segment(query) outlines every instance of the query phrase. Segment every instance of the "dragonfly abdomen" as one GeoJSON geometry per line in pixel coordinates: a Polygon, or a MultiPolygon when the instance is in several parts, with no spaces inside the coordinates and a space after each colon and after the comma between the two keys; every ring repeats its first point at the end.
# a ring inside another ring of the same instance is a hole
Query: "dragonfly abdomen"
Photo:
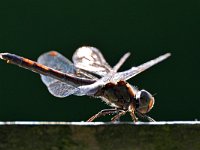
{"type": "Polygon", "coordinates": [[[73,86],[84,85],[86,85],[94,83],[97,80],[94,80],[78,77],[72,74],[67,74],[54,69],[38,63],[29,59],[13,54],[7,53],[0,53],[0,58],[6,61],[7,61],[7,63],[13,64],[18,66],[32,71],[40,74],[54,78],[58,80],[69,84],[73,86]]]}

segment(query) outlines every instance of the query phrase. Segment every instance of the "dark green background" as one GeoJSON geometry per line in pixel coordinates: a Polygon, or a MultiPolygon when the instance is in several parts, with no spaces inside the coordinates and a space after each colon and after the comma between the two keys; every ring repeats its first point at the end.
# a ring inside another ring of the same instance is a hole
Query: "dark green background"
{"type": "MultiPolygon", "coordinates": [[[[28,0],[10,1],[0,1],[0,51],[14,53],[35,60],[41,54],[52,49],[60,52],[70,59],[77,48],[84,45],[94,46],[100,49],[109,63],[113,66],[125,52],[130,51],[132,55],[121,69],[121,71],[140,64],[167,52],[171,52],[173,57],[143,73],[128,81],[133,85],[137,85],[140,89],[144,88],[153,94],[157,92],[155,105],[149,115],[156,120],[189,120],[200,119],[199,79],[200,29],[200,1],[183,1],[165,0],[161,1],[139,0],[109,1],[105,0],[97,1],[72,1],[62,0],[58,1],[54,0],[28,0]]],[[[6,63],[1,60],[0,65],[0,120],[53,120],[76,121],[86,120],[92,115],[105,108],[110,108],[99,99],[71,96],[61,99],[51,96],[40,80],[40,76],[31,72],[6,63]]],[[[128,115],[123,119],[130,120],[128,115]]]]}

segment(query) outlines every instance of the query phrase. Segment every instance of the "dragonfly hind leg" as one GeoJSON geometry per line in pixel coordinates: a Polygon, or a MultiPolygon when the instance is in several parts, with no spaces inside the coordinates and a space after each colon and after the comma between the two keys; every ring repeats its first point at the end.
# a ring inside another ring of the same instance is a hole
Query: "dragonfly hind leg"
{"type": "Polygon", "coordinates": [[[110,114],[115,114],[119,112],[119,110],[115,109],[105,109],[103,110],[102,110],[96,114],[92,116],[92,117],[87,120],[87,122],[91,122],[96,119],[103,116],[110,114]]]}

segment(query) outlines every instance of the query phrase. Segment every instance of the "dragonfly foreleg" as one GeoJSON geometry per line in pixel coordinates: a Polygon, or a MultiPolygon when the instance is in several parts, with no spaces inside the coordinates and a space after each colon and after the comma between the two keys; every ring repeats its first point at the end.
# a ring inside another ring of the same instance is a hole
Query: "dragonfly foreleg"
{"type": "Polygon", "coordinates": [[[139,113],[141,112],[135,111],[136,115],[141,118],[145,119],[150,122],[154,122],[156,121],[152,118],[144,114],[139,113]]]}
{"type": "Polygon", "coordinates": [[[134,111],[131,111],[130,114],[133,121],[133,122],[137,122],[138,120],[138,119],[135,114],[134,111]]]}

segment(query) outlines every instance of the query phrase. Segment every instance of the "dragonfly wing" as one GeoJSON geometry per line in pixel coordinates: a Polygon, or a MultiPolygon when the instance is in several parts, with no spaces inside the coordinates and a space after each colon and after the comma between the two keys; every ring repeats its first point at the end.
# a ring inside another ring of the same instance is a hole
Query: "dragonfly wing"
{"type": "Polygon", "coordinates": [[[113,80],[116,81],[123,80],[127,80],[146,70],[151,67],[162,61],[166,59],[170,56],[172,55],[170,53],[166,53],[166,54],[160,56],[141,65],[140,65],[137,67],[133,67],[130,69],[126,71],[117,73],[115,74],[113,80]]]}
{"type": "Polygon", "coordinates": [[[50,93],[56,97],[58,97],[62,98],[70,95],[75,93],[77,89],[78,88],[76,88],[65,83],[60,81],[56,81],[52,83],[47,86],[50,93]]]}
{"type": "Polygon", "coordinates": [[[101,53],[97,48],[93,47],[85,47],[85,46],[76,50],[74,54],[72,60],[73,58],[74,65],[78,68],[85,70],[97,75],[101,76],[101,77],[106,75],[107,73],[111,72],[112,68],[110,66],[106,61],[101,53]]]}
{"type": "MultiPolygon", "coordinates": [[[[52,51],[45,53],[40,56],[37,61],[39,63],[54,69],[60,71],[64,73],[72,73],[72,75],[75,71],[75,69],[73,63],[69,60],[59,53],[55,51],[52,51]]],[[[50,77],[49,77],[42,75],[41,76],[42,80],[44,83],[44,84],[48,86],[50,84],[56,81],[57,81],[57,80],[50,77]]]]}
{"type": "Polygon", "coordinates": [[[94,96],[98,90],[105,86],[106,84],[110,82],[112,78],[112,74],[109,75],[108,73],[108,75],[101,78],[97,80],[93,84],[85,85],[77,87],[77,88],[74,92],[73,94],[79,96],[87,95],[90,96],[94,96]]]}
{"type": "Polygon", "coordinates": [[[98,80],[96,81],[98,82],[93,83],[93,84],[81,86],[77,87],[76,91],[75,89],[73,94],[79,96],[87,95],[90,96],[94,96],[95,93],[106,84],[100,79],[98,80]]]}
{"type": "MultiPolygon", "coordinates": [[[[75,68],[72,62],[59,53],[54,51],[50,51],[50,52],[45,53],[40,56],[37,61],[39,63],[52,68],[56,70],[60,71],[64,73],[75,73],[75,68]]],[[[68,84],[60,81],[58,80],[47,76],[41,75],[41,78],[43,82],[47,87],[50,93],[55,96],[58,97],[65,97],[73,93],[76,88],[75,87],[68,84]]]]}

